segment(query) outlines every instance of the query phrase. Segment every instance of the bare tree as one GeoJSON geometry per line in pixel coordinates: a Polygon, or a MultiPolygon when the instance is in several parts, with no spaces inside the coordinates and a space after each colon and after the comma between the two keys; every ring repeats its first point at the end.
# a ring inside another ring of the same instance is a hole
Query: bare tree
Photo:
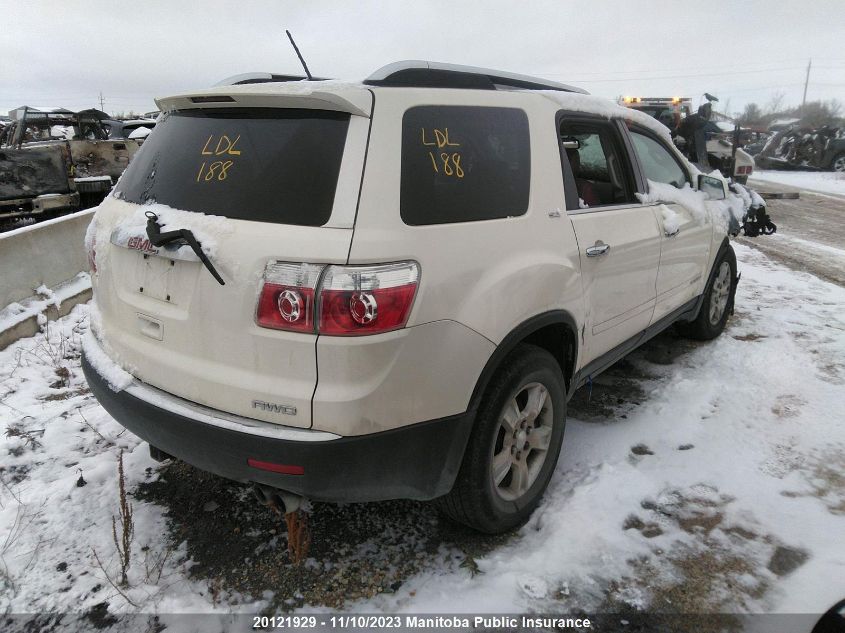
{"type": "Polygon", "coordinates": [[[764,115],[759,106],[755,103],[747,103],[744,110],[738,119],[739,123],[744,126],[754,126],[762,124],[764,115]]]}
{"type": "Polygon", "coordinates": [[[785,96],[785,92],[775,92],[772,96],[769,102],[766,107],[765,114],[774,114],[779,113],[782,109],[785,96]]]}

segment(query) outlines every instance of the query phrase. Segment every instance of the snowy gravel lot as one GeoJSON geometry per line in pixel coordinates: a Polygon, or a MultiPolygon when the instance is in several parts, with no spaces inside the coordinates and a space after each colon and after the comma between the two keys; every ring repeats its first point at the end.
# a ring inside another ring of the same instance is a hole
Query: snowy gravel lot
{"type": "Polygon", "coordinates": [[[691,343],[667,332],[618,364],[572,400],[561,460],[543,504],[526,526],[510,536],[494,538],[478,536],[438,519],[424,503],[398,502],[345,507],[317,505],[311,518],[314,534],[311,557],[301,569],[289,565],[282,526],[241,487],[181,465],[162,466],[150,459],[146,445],[113,421],[89,394],[79,366],[80,339],[87,327],[87,306],[80,306],[41,335],[18,342],[0,354],[0,613],[35,613],[42,624],[69,624],[45,614],[68,611],[105,625],[121,614],[340,608],[361,612],[573,612],[578,611],[823,612],[845,594],[845,289],[806,273],[789,270],[755,249],[735,245],[742,274],[734,315],[724,336],[708,344],[691,343]],[[122,450],[134,525],[128,588],[116,587],[120,569],[111,526],[118,512],[117,459],[122,450]]]}
{"type": "Polygon", "coordinates": [[[755,170],[752,177],[755,180],[787,185],[801,189],[823,193],[845,195],[845,173],[837,172],[803,171],[775,170],[755,170]]]}

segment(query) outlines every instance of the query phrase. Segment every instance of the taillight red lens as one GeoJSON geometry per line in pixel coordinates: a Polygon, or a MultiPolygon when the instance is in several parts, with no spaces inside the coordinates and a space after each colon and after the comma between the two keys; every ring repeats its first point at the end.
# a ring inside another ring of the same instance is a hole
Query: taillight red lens
{"type": "Polygon", "coordinates": [[[357,293],[353,291],[333,290],[323,290],[320,295],[321,305],[319,332],[326,335],[345,335],[368,334],[387,331],[403,327],[407,321],[417,287],[415,283],[409,285],[383,289],[377,289],[364,293],[357,293]],[[368,298],[368,309],[364,310],[359,294],[366,294],[368,298]]]}
{"type": "Polygon", "coordinates": [[[270,283],[264,283],[258,303],[257,321],[259,325],[270,328],[309,332],[314,330],[313,308],[314,304],[314,289],[286,286],[270,283]]]}
{"type": "Polygon", "coordinates": [[[414,301],[419,275],[419,266],[414,262],[401,262],[393,264],[357,266],[329,266],[320,284],[319,301],[319,319],[318,330],[320,334],[341,336],[373,334],[401,328],[406,324],[414,301]]]}
{"type": "Polygon", "coordinates": [[[259,326],[276,329],[306,332],[314,332],[314,319],[316,284],[323,266],[315,265],[272,262],[265,268],[264,281],[258,301],[256,321],[259,326]]]}
{"type": "Polygon", "coordinates": [[[414,262],[401,262],[392,264],[355,266],[328,266],[275,262],[270,262],[265,270],[263,286],[259,297],[256,321],[262,327],[303,332],[316,332],[322,335],[348,336],[380,333],[404,327],[410,315],[419,279],[419,266],[414,262]]]}

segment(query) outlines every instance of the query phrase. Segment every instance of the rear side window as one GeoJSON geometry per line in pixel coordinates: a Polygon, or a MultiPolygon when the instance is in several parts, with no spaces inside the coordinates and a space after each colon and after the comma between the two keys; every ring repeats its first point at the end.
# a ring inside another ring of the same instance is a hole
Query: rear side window
{"type": "Polygon", "coordinates": [[[608,121],[573,122],[563,121],[560,130],[560,136],[575,183],[578,197],[578,208],[573,201],[568,201],[568,208],[572,209],[613,205],[635,202],[630,180],[630,174],[627,161],[618,139],[618,133],[614,124],[608,121]]]}
{"type": "Polygon", "coordinates": [[[322,226],[330,218],[349,122],[349,114],[311,110],[281,109],[205,109],[174,112],[162,117],[120,180],[116,193],[128,201],[141,204],[152,201],[180,209],[244,220],[311,226],[322,226]]]}
{"type": "Polygon", "coordinates": [[[530,187],[530,152],[528,118],[523,110],[511,108],[454,106],[419,106],[407,110],[403,118],[401,172],[400,212],[404,223],[411,225],[426,225],[485,220],[522,215],[527,211],[530,187]]]}

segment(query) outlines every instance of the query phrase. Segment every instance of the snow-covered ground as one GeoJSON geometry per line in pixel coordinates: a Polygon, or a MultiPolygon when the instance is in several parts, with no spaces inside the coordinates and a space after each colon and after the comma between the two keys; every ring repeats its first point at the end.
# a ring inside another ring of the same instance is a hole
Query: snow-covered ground
{"type": "Polygon", "coordinates": [[[786,185],[810,191],[832,194],[845,195],[845,173],[837,172],[797,171],[775,170],[755,170],[751,179],[786,185]]]}
{"type": "MultiPolygon", "coordinates": [[[[758,251],[736,244],[742,275],[734,316],[725,335],[712,343],[692,344],[665,334],[596,381],[591,401],[582,393],[572,405],[561,460],[544,502],[527,525],[511,538],[494,542],[472,562],[448,543],[429,551],[413,550],[427,561],[392,593],[346,602],[347,610],[363,612],[549,612],[647,610],[698,612],[824,612],[845,594],[845,289],[777,264],[758,251]],[[609,399],[611,412],[601,415],[589,412],[600,396],[609,399]],[[637,395],[630,404],[615,406],[632,381],[637,395]]],[[[256,596],[236,596],[199,578],[163,507],[133,496],[138,486],[159,477],[159,465],[149,458],[147,446],[113,421],[88,393],[79,365],[81,338],[87,327],[87,306],[77,306],[68,317],[48,325],[46,333],[14,344],[0,353],[0,557],[0,613],[106,610],[110,613],[256,611],[271,603],[275,586],[256,596]],[[127,590],[116,586],[120,573],[112,526],[118,512],[117,459],[122,450],[135,527],[127,590]]],[[[278,536],[256,534],[257,542],[277,542],[278,536]]],[[[212,513],[198,513],[194,521],[215,521],[212,513]]],[[[321,603],[304,603],[302,611],[319,610],[321,603]]],[[[244,573],[252,573],[254,563],[244,563],[244,573]]]]}

